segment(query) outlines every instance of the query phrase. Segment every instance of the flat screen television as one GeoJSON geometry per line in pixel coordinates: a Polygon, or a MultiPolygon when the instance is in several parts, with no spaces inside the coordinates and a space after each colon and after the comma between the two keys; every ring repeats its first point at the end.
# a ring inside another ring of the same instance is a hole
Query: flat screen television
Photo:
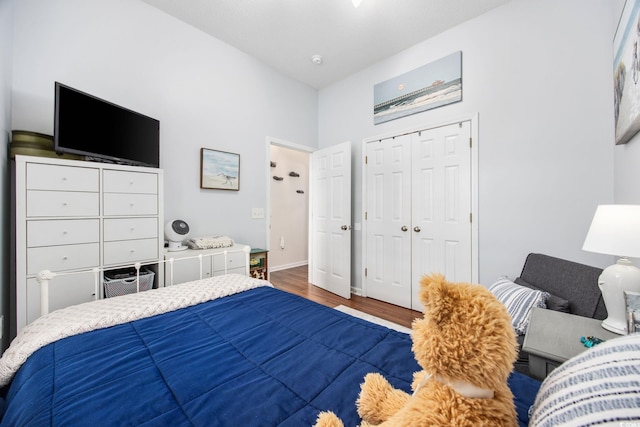
{"type": "Polygon", "coordinates": [[[159,121],[57,82],[55,82],[54,148],[56,152],[83,155],[90,160],[104,161],[122,164],[159,167],[159,121]]]}

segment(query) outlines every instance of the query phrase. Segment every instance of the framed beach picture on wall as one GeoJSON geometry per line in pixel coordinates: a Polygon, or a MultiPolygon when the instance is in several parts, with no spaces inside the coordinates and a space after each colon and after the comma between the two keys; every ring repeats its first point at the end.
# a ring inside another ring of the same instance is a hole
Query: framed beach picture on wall
{"type": "Polygon", "coordinates": [[[614,67],[614,102],[615,144],[626,144],[640,129],[640,0],[627,0],[624,7],[616,32],[613,45],[614,67]]]}
{"type": "Polygon", "coordinates": [[[201,148],[201,162],[200,187],[204,189],[218,189],[239,191],[240,155],[232,153],[205,148],[201,148]]]}
{"type": "Polygon", "coordinates": [[[413,70],[377,84],[374,87],[374,105],[373,112],[375,125],[385,122],[461,101],[462,97],[462,52],[458,51],[413,70]]]}

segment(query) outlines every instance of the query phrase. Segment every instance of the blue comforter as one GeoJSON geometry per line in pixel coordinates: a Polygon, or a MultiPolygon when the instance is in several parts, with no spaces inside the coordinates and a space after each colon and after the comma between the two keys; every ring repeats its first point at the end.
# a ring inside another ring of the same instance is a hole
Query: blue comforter
{"type": "MultiPolygon", "coordinates": [[[[184,309],[60,340],[37,351],[20,369],[9,387],[4,390],[5,401],[1,426],[81,425],[102,426],[299,426],[312,425],[321,410],[333,410],[351,427],[359,423],[355,403],[363,377],[367,372],[380,371],[394,386],[409,391],[413,372],[420,369],[413,357],[409,336],[350,316],[290,294],[268,287],[262,287],[184,309]]],[[[527,411],[533,400],[540,383],[515,372],[510,379],[522,427],[528,423],[527,411]]]]}

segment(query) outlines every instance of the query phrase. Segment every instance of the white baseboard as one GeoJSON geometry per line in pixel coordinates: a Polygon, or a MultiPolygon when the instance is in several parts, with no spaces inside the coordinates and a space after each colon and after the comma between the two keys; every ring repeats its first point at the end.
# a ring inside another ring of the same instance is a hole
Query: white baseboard
{"type": "Polygon", "coordinates": [[[276,266],[269,266],[269,271],[272,272],[289,269],[290,268],[300,267],[301,266],[308,265],[308,261],[307,260],[303,260],[298,262],[287,264],[276,266]]]}

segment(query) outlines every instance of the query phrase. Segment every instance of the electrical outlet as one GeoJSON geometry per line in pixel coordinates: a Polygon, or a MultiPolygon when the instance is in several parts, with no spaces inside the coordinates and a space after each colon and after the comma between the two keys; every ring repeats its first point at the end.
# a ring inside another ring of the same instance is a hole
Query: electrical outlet
{"type": "Polygon", "coordinates": [[[265,217],[264,208],[252,208],[252,219],[262,219],[265,217]]]}

